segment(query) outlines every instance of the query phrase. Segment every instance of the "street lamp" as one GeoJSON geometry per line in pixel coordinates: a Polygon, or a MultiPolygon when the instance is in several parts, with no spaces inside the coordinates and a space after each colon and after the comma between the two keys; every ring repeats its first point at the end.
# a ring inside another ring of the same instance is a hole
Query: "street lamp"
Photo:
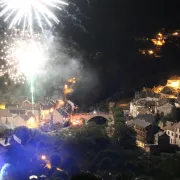
{"type": "Polygon", "coordinates": [[[44,155],[42,155],[41,158],[42,160],[46,160],[46,156],[44,155]]]}

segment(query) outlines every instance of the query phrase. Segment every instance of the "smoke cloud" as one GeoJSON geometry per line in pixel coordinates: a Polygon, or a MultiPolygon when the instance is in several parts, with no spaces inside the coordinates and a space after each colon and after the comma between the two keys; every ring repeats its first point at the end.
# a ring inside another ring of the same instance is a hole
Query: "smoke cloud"
{"type": "MultiPolygon", "coordinates": [[[[87,19],[87,17],[83,14],[82,9],[79,8],[78,3],[82,3],[82,1],[78,1],[70,0],[69,5],[64,13],[60,13],[61,24],[53,30],[48,31],[44,32],[48,49],[45,53],[47,57],[44,63],[43,68],[40,69],[34,80],[34,88],[36,99],[34,100],[39,99],[40,96],[53,96],[54,92],[60,96],[61,96],[61,90],[63,87],[65,82],[68,78],[75,77],[78,79],[72,98],[76,101],[83,101],[85,102],[87,98],[90,98],[89,102],[98,96],[99,88],[99,82],[98,77],[95,71],[87,65],[88,59],[88,54],[73,41],[69,36],[68,32],[71,32],[67,29],[71,29],[75,26],[80,29],[83,34],[87,32],[81,20],[87,19]],[[63,35],[66,34],[66,37],[63,35]]],[[[7,99],[8,98],[12,100],[20,96],[30,96],[30,84],[28,83],[24,85],[15,85],[9,81],[7,77],[3,77],[1,84],[1,98],[7,99]],[[3,83],[8,80],[8,84],[6,87],[3,83]]],[[[83,7],[85,8],[89,7],[90,3],[88,0],[83,2],[83,7]]]]}

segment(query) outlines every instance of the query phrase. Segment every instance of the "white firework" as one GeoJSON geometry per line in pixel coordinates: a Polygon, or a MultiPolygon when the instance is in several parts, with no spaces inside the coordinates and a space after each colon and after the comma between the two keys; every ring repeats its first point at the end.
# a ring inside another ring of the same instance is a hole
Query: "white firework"
{"type": "Polygon", "coordinates": [[[0,8],[2,9],[0,13],[0,17],[5,17],[4,22],[8,21],[10,23],[9,26],[10,30],[13,27],[17,27],[18,25],[22,25],[23,29],[30,29],[31,33],[33,30],[33,25],[36,24],[43,30],[43,24],[44,22],[50,26],[50,27],[54,24],[51,22],[59,23],[59,19],[57,17],[53,12],[54,9],[62,10],[63,7],[68,5],[69,4],[64,1],[60,0],[0,0],[0,8]]]}
{"type": "Polygon", "coordinates": [[[5,40],[0,42],[2,47],[1,50],[2,55],[1,58],[2,65],[0,67],[0,76],[4,76],[7,74],[10,78],[10,79],[14,81],[15,84],[20,83],[24,83],[27,78],[30,78],[40,71],[40,69],[44,67],[43,66],[45,62],[47,57],[46,55],[48,51],[47,49],[48,49],[44,40],[40,34],[34,34],[32,35],[27,32],[23,32],[19,30],[15,29],[14,28],[13,33],[7,34],[5,31],[5,40]]]}

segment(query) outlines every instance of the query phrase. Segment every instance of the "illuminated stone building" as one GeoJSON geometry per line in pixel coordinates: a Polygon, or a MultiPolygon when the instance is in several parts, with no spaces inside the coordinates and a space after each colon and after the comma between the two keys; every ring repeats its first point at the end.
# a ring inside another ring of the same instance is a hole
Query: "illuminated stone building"
{"type": "Polygon", "coordinates": [[[138,119],[137,118],[134,122],[134,128],[137,134],[136,137],[137,146],[144,148],[146,144],[153,143],[154,130],[154,126],[150,123],[144,120],[138,119]]]}
{"type": "Polygon", "coordinates": [[[175,90],[179,89],[180,91],[180,77],[176,76],[172,76],[170,79],[168,79],[166,86],[169,87],[171,87],[175,89],[175,90]]]}
{"type": "Polygon", "coordinates": [[[160,99],[155,98],[151,98],[147,97],[147,98],[134,99],[134,100],[130,102],[130,113],[132,117],[136,117],[139,114],[153,114],[157,113],[157,101],[160,99]]]}
{"type": "Polygon", "coordinates": [[[164,129],[166,133],[170,138],[170,144],[174,144],[179,146],[180,148],[180,122],[176,123],[174,123],[170,122],[172,123],[167,123],[165,127],[164,128],[164,129]]]}

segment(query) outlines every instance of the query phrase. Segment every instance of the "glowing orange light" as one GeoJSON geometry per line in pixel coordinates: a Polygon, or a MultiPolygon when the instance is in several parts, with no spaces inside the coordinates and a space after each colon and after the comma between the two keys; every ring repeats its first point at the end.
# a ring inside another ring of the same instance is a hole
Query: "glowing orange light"
{"type": "Polygon", "coordinates": [[[50,163],[47,163],[45,167],[47,167],[49,169],[53,168],[52,167],[50,163]]]}
{"type": "Polygon", "coordinates": [[[148,53],[151,55],[154,53],[153,50],[148,50],[148,53]]]}
{"type": "Polygon", "coordinates": [[[159,38],[150,40],[154,43],[154,45],[158,46],[162,46],[165,42],[161,37],[159,38]]]}
{"type": "Polygon", "coordinates": [[[64,94],[69,94],[73,92],[73,88],[72,87],[68,87],[67,83],[64,88],[64,94]]]}
{"type": "Polygon", "coordinates": [[[51,114],[54,110],[52,107],[50,110],[51,114]]]}
{"type": "Polygon", "coordinates": [[[60,171],[63,172],[63,170],[59,168],[55,168],[58,170],[56,171],[60,171]]]}
{"type": "Polygon", "coordinates": [[[38,126],[38,125],[34,117],[31,117],[27,122],[27,127],[31,129],[39,127],[38,126]]]}
{"type": "Polygon", "coordinates": [[[75,84],[76,82],[76,78],[72,78],[67,80],[69,81],[67,82],[75,84]]]}
{"type": "Polygon", "coordinates": [[[64,89],[67,89],[68,87],[67,83],[66,85],[65,83],[64,89]]]}
{"type": "Polygon", "coordinates": [[[171,82],[171,86],[174,87],[178,87],[179,86],[179,82],[171,82]]]}
{"type": "Polygon", "coordinates": [[[180,34],[177,32],[175,32],[171,35],[176,36],[180,34]]]}
{"type": "Polygon", "coordinates": [[[73,126],[77,126],[82,124],[82,120],[72,119],[71,118],[71,123],[73,126]]]}
{"type": "Polygon", "coordinates": [[[46,160],[46,156],[44,155],[42,155],[41,158],[42,160],[46,160]]]}
{"type": "Polygon", "coordinates": [[[161,37],[163,37],[163,34],[159,32],[157,35],[161,37]]]}

